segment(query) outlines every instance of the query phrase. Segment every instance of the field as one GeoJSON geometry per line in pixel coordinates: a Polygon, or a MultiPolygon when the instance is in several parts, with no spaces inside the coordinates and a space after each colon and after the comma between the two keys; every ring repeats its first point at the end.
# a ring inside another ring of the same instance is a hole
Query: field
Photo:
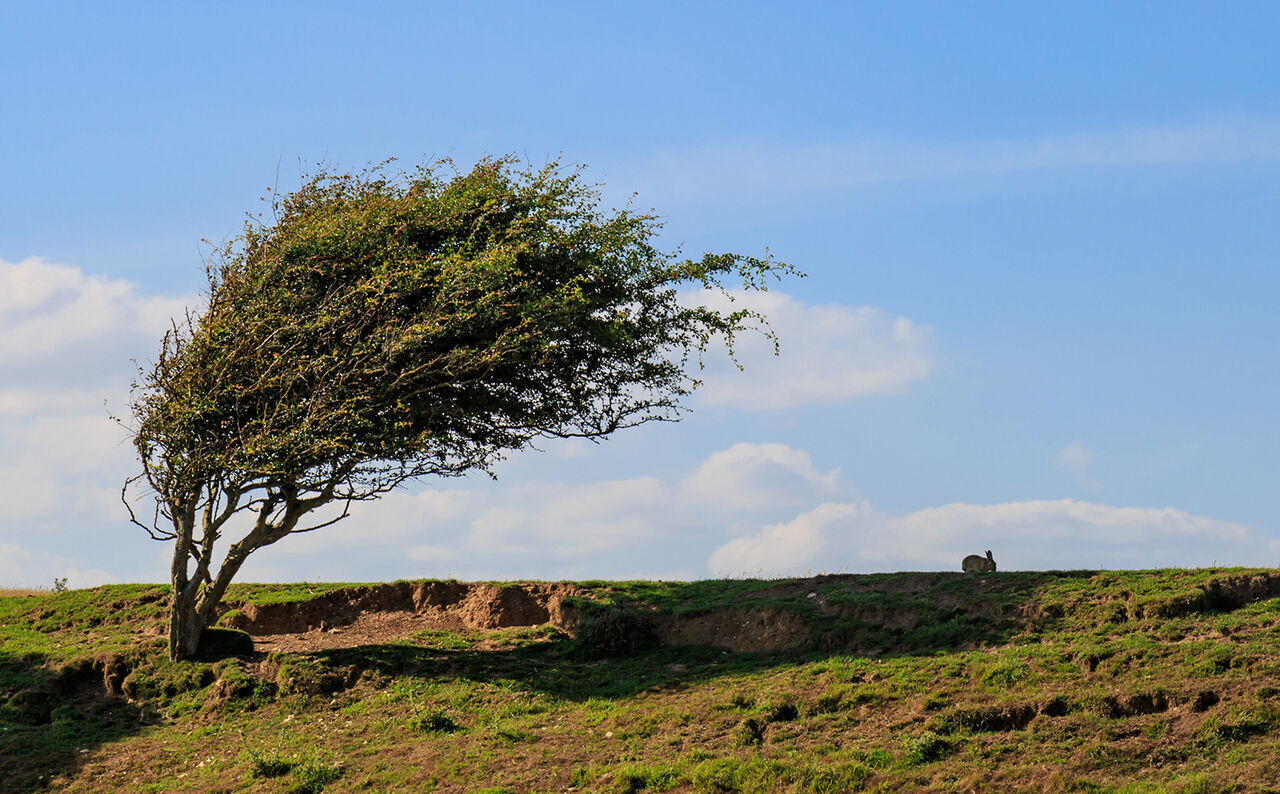
{"type": "Polygon", "coordinates": [[[60,592],[0,591],[0,789],[7,791],[701,791],[1275,791],[1280,777],[1280,574],[1265,569],[975,573],[914,573],[691,582],[459,583],[241,585],[233,588],[221,626],[250,632],[255,653],[171,664],[164,654],[164,585],[126,585],[60,592]]]}

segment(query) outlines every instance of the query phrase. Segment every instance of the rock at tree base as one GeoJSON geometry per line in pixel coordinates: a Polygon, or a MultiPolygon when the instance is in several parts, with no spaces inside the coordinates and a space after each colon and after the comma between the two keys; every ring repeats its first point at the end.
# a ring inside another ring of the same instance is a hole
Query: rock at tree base
{"type": "Polygon", "coordinates": [[[237,630],[220,628],[207,628],[202,634],[197,655],[201,660],[212,661],[231,656],[243,656],[253,654],[254,646],[251,636],[245,632],[237,630]]]}

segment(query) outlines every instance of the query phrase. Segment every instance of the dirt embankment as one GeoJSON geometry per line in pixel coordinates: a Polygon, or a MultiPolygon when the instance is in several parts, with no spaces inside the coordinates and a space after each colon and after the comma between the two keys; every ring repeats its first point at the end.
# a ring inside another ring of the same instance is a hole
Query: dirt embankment
{"type": "Polygon", "coordinates": [[[578,612],[564,600],[578,591],[573,585],[558,583],[521,583],[501,585],[447,581],[403,582],[342,588],[304,601],[234,605],[219,623],[223,626],[243,630],[255,637],[257,646],[281,650],[345,647],[399,637],[423,630],[491,629],[549,624],[571,632],[578,612]]]}
{"type": "MultiPolygon", "coordinates": [[[[655,640],[668,645],[710,645],[737,652],[769,652],[810,647],[876,647],[920,626],[935,630],[951,628],[950,644],[983,642],[980,631],[995,632],[1014,628],[1016,623],[1063,617],[1062,608],[1049,616],[1029,591],[1023,594],[1027,601],[1011,598],[998,578],[949,573],[923,573],[886,576],[839,575],[786,581],[752,594],[749,603],[713,608],[694,614],[649,613],[655,640]]],[[[249,632],[260,650],[315,650],[384,642],[427,630],[483,630],[548,624],[574,635],[582,616],[571,599],[586,595],[574,584],[533,582],[504,584],[427,581],[353,586],[318,595],[305,601],[236,605],[220,624],[249,632]]],[[[1125,619],[1230,610],[1280,594],[1280,572],[1215,578],[1189,592],[1152,597],[1126,604],[1125,619]]]]}

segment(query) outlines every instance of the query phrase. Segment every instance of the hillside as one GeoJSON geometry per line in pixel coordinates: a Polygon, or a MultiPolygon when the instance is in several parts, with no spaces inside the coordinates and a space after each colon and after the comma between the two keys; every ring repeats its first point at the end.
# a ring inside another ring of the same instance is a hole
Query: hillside
{"type": "Polygon", "coordinates": [[[255,653],[174,664],[164,657],[164,586],[134,585],[0,597],[0,790],[153,791],[809,791],[896,790],[1265,791],[1280,781],[1280,572],[1218,569],[984,574],[917,573],[827,576],[806,579],[675,582],[295,584],[235,586],[219,625],[253,635],[255,653]]]}

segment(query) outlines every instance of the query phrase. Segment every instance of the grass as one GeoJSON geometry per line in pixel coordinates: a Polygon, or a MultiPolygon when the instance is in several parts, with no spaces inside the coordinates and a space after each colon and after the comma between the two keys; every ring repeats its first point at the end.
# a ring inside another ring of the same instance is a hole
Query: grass
{"type": "MultiPolygon", "coordinates": [[[[1280,771],[1280,602],[1280,579],[1269,571],[1001,572],[977,577],[911,573],[785,581],[579,582],[579,610],[602,621],[597,635],[570,636],[546,627],[467,630],[434,629],[362,647],[172,664],[164,657],[164,586],[134,585],[5,595],[0,601],[0,790],[279,791],[740,791],[836,792],[865,790],[1274,791],[1280,771]],[[723,614],[722,630],[808,632],[805,648],[755,652],[631,641],[637,614],[670,621],[709,621],[723,614]]],[[[243,585],[230,594],[235,604],[305,602],[355,585],[243,585]]]]}

